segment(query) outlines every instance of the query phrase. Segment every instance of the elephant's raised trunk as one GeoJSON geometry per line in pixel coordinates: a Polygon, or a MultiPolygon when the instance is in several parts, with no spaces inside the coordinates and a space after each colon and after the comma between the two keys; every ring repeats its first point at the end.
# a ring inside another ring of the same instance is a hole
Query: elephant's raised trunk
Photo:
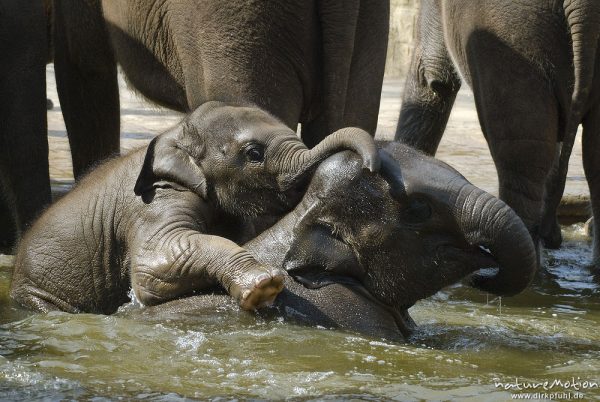
{"type": "Polygon", "coordinates": [[[487,248],[499,265],[499,272],[477,272],[471,276],[471,285],[479,289],[499,295],[514,295],[525,289],[531,281],[537,267],[538,262],[534,245],[530,235],[524,224],[514,211],[502,201],[470,184],[465,184],[459,191],[454,204],[456,219],[467,241],[472,245],[479,245],[487,248]]]}
{"type": "Polygon", "coordinates": [[[363,161],[364,166],[373,172],[379,171],[380,163],[378,152],[373,137],[361,128],[349,127],[338,130],[327,137],[312,149],[298,148],[294,149],[288,163],[288,167],[280,177],[280,187],[284,190],[288,189],[297,182],[321,162],[336,152],[347,150],[351,150],[359,154],[363,161]]]}

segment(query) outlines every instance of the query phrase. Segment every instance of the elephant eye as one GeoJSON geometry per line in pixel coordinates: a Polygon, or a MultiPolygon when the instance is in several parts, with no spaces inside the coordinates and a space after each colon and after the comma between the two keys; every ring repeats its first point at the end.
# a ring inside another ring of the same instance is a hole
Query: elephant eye
{"type": "Polygon", "coordinates": [[[402,209],[402,216],[404,221],[408,223],[413,223],[415,224],[424,222],[430,218],[432,214],[432,210],[429,204],[425,201],[421,199],[416,198],[411,200],[406,208],[402,209]]]}
{"type": "Polygon", "coordinates": [[[248,161],[257,163],[258,162],[262,162],[264,159],[264,150],[262,146],[258,144],[249,144],[245,149],[245,154],[248,161]]]}

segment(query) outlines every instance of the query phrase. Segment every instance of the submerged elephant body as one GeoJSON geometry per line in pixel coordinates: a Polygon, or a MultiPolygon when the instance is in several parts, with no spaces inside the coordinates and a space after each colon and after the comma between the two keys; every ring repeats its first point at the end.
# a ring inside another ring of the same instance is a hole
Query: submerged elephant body
{"type": "MultiPolygon", "coordinates": [[[[271,270],[286,269],[290,275],[284,278],[287,288],[275,299],[276,313],[305,323],[336,327],[391,339],[401,339],[409,335],[414,325],[407,311],[414,303],[468,276],[472,285],[483,290],[505,295],[516,294],[529,284],[536,267],[535,248],[523,223],[503,202],[474,187],[457,172],[445,164],[400,144],[392,143],[379,152],[381,167],[379,173],[365,171],[363,160],[350,152],[336,153],[318,166],[299,204],[274,225],[240,247],[247,259],[271,270]],[[482,267],[495,269],[478,272],[482,267]]],[[[226,300],[226,296],[202,295],[170,301],[211,285],[219,284],[227,290],[227,282],[215,274],[192,276],[189,269],[206,260],[207,241],[180,241],[179,232],[191,229],[198,233],[198,224],[217,231],[238,234],[237,241],[241,241],[239,224],[231,226],[232,221],[206,213],[207,204],[196,193],[162,181],[146,200],[125,191],[107,202],[102,200],[104,182],[85,183],[104,176],[103,168],[132,181],[144,157],[142,151],[98,168],[98,176],[91,175],[47,212],[26,236],[17,259],[12,294],[17,300],[41,309],[60,308],[70,311],[78,310],[60,303],[74,298],[83,304],[81,310],[110,313],[126,301],[130,275],[134,292],[144,304],[167,303],[139,312],[148,316],[206,309],[226,300]],[[85,232],[91,226],[84,221],[76,233],[64,217],[90,210],[101,211],[86,216],[108,223],[99,231],[85,232]],[[91,271],[80,263],[103,259],[91,271]],[[159,269],[149,270],[144,262],[162,264],[159,269]],[[155,298],[161,290],[169,297],[155,298]],[[152,222],[158,224],[159,230],[153,230],[152,222]],[[101,219],[104,212],[110,219],[101,219]],[[43,232],[51,226],[56,230],[43,232]]],[[[222,255],[208,254],[209,258],[227,262],[222,255]]],[[[123,180],[121,188],[127,188],[127,180],[123,180]]]]}
{"type": "MultiPolygon", "coordinates": [[[[270,307],[258,310],[260,316],[269,319],[282,318],[289,322],[305,325],[346,330],[369,336],[398,341],[402,341],[409,337],[416,326],[406,311],[399,315],[378,301],[356,280],[347,279],[342,283],[333,282],[319,289],[311,289],[296,281],[290,276],[286,276],[284,282],[285,287],[270,307]]],[[[155,306],[131,309],[126,309],[122,314],[128,317],[154,320],[171,319],[176,316],[185,315],[214,314],[216,310],[220,312],[228,306],[233,310],[238,309],[231,298],[218,292],[211,294],[197,295],[171,301],[155,306]]]]}
{"type": "MultiPolygon", "coordinates": [[[[483,290],[506,295],[518,293],[530,282],[536,267],[535,249],[523,223],[506,204],[473,186],[452,168],[405,146],[391,143],[380,152],[382,160],[380,174],[371,174],[361,169],[360,161],[350,153],[336,154],[322,163],[315,173],[303,199],[287,216],[243,246],[261,262],[268,266],[285,268],[290,276],[285,279],[286,288],[274,301],[278,314],[309,324],[341,328],[390,339],[402,339],[411,334],[414,324],[407,311],[414,303],[470,275],[469,283],[483,290]],[[476,271],[486,267],[498,269],[492,273],[476,271]]],[[[140,314],[152,317],[164,313],[205,311],[224,299],[220,296],[196,296],[153,307],[140,314]]]]}
{"type": "MultiPolygon", "coordinates": [[[[430,154],[435,153],[446,125],[462,77],[472,88],[482,130],[489,145],[499,176],[499,194],[523,219],[535,240],[541,238],[548,247],[558,247],[562,239],[555,215],[564,187],[569,157],[578,125],[583,124],[583,150],[584,166],[590,189],[594,214],[600,210],[598,178],[600,169],[595,153],[598,147],[600,124],[600,81],[593,75],[600,67],[600,61],[597,57],[600,31],[600,3],[593,0],[569,0],[549,2],[518,2],[507,0],[443,1],[423,0],[419,18],[417,43],[405,88],[396,138],[430,154]]],[[[594,249],[594,262],[598,265],[600,244],[597,240],[594,249]]]]}
{"type": "Polygon", "coordinates": [[[366,164],[375,169],[378,159],[375,144],[366,132],[356,129],[342,130],[333,134],[311,150],[306,149],[294,132],[269,115],[252,107],[235,107],[214,102],[203,105],[175,128],[155,138],[148,147],[105,163],[83,179],[72,191],[45,212],[21,241],[17,253],[11,296],[22,304],[43,311],[57,309],[73,312],[112,313],[128,299],[127,292],[131,286],[139,300],[148,305],[159,303],[219,284],[240,302],[243,308],[254,308],[271,300],[281,289],[281,277],[276,269],[259,264],[247,251],[237,245],[252,235],[251,219],[264,214],[282,214],[291,209],[301,196],[299,191],[317,163],[340,149],[354,149],[364,155],[366,164]]]}
{"type": "MultiPolygon", "coordinates": [[[[324,284],[340,275],[353,277],[363,284],[368,291],[383,303],[402,312],[418,300],[429,296],[469,275],[471,284],[479,289],[500,295],[512,295],[520,292],[529,284],[536,269],[536,260],[534,246],[522,221],[505,203],[477,188],[449,166],[401,144],[391,143],[380,152],[382,163],[379,174],[361,172],[359,161],[349,153],[336,154],[322,163],[316,172],[303,199],[293,211],[252,242],[281,243],[280,249],[287,249],[282,264],[288,273],[313,286],[324,284]]],[[[277,251],[262,248],[264,254],[277,251]]]]}

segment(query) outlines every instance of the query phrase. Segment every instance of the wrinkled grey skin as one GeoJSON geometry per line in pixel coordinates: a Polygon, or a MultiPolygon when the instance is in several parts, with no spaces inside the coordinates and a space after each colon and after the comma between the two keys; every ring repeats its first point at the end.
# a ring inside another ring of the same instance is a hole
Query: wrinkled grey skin
{"type": "Polygon", "coordinates": [[[181,112],[191,112],[205,102],[213,100],[235,103],[251,103],[272,114],[293,129],[301,122],[303,140],[310,147],[321,141],[328,134],[343,127],[356,126],[373,133],[376,127],[387,44],[389,5],[385,0],[289,0],[272,2],[244,0],[224,3],[212,0],[55,0],[55,62],[59,95],[71,146],[75,154],[74,171],[77,176],[95,160],[108,153],[118,152],[119,112],[116,64],[120,65],[130,84],[144,96],[156,103],[181,112]]]}
{"type": "MultiPolygon", "coordinates": [[[[120,112],[117,78],[117,62],[133,87],[152,102],[183,112],[191,112],[205,102],[214,100],[238,104],[254,104],[275,116],[293,130],[301,121],[303,141],[311,148],[330,133],[344,127],[354,126],[375,133],[387,46],[389,2],[376,0],[303,0],[226,2],[210,0],[53,0],[52,44],[58,92],[72,152],[74,175],[77,180],[96,163],[119,153],[119,124],[120,112]]],[[[14,239],[50,201],[47,152],[45,97],[46,30],[47,18],[41,1],[3,0],[0,9],[0,48],[3,56],[1,77],[11,77],[0,84],[0,96],[9,100],[0,111],[0,142],[0,152],[8,151],[1,159],[0,181],[6,188],[0,195],[0,225],[7,228],[17,227],[17,233],[1,230],[5,245],[10,245],[14,239]]]]}
{"type": "Polygon", "coordinates": [[[49,179],[46,110],[46,85],[45,70],[48,54],[48,19],[43,1],[3,0],[0,4],[0,53],[2,57],[0,61],[0,122],[0,252],[9,250],[19,233],[51,199],[49,179]]]}
{"type": "Polygon", "coordinates": [[[520,218],[503,202],[469,183],[463,176],[447,165],[399,143],[389,143],[381,153],[382,163],[380,175],[362,174],[359,160],[348,153],[337,154],[320,165],[303,199],[295,209],[270,230],[272,239],[277,227],[293,227],[291,246],[282,264],[290,274],[317,283],[323,281],[322,272],[349,275],[360,280],[369,292],[387,305],[399,310],[410,307],[418,300],[431,295],[471,273],[482,268],[492,267],[497,269],[477,272],[470,276],[470,283],[479,289],[499,295],[515,295],[529,285],[536,268],[535,249],[526,228],[520,218]]]}
{"type": "MultiPolygon", "coordinates": [[[[560,229],[556,220],[556,210],[563,192],[567,166],[577,127],[583,123],[583,150],[584,166],[590,187],[594,214],[599,211],[600,160],[595,157],[600,126],[600,81],[594,79],[594,70],[600,66],[596,56],[600,31],[600,2],[593,0],[571,0],[543,2],[517,2],[510,0],[464,0],[446,1],[427,0],[422,2],[418,27],[418,39],[406,85],[396,139],[434,155],[442,135],[460,84],[459,73],[472,88],[482,128],[498,171],[500,186],[500,197],[516,211],[526,224],[535,240],[541,237],[547,247],[558,247],[561,242],[560,229]]],[[[595,240],[593,262],[597,267],[600,257],[600,243],[595,240]]]]}
{"type": "Polygon", "coordinates": [[[131,287],[140,301],[147,305],[157,304],[218,284],[238,300],[243,308],[252,309],[269,302],[282,288],[282,278],[277,270],[262,265],[238,245],[253,235],[252,219],[267,214],[284,214],[300,199],[302,187],[318,163],[338,150],[351,149],[360,153],[367,167],[376,170],[379,159],[372,137],[364,131],[354,128],[343,129],[329,136],[309,151],[293,131],[268,114],[254,107],[236,107],[209,101],[173,129],[155,138],[148,147],[105,163],[88,175],[68,194],[43,213],[19,243],[10,295],[24,306],[43,311],[59,309],[70,312],[111,313],[128,300],[127,291],[131,287]]]}
{"type": "MultiPolygon", "coordinates": [[[[390,143],[381,151],[382,165],[379,175],[362,170],[360,160],[348,151],[330,157],[319,166],[301,202],[280,221],[244,246],[261,262],[272,267],[283,267],[303,286],[287,277],[286,288],[274,301],[279,313],[311,324],[342,328],[376,336],[397,339],[408,336],[415,325],[406,310],[417,301],[429,296],[469,275],[469,283],[480,289],[501,295],[513,295],[524,289],[532,279],[536,266],[535,248],[524,224],[506,204],[472,185],[456,171],[445,164],[400,144],[390,143]],[[475,271],[494,266],[500,271],[475,271]],[[478,246],[485,246],[490,252],[484,251],[478,246]]],[[[142,313],[147,316],[180,311],[192,312],[217,306],[221,296],[198,296],[191,299],[177,300],[142,313]]]]}

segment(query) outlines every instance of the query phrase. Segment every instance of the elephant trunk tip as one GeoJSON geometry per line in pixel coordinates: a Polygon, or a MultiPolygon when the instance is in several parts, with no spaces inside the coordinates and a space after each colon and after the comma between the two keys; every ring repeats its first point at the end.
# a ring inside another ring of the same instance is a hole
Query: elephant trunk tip
{"type": "Polygon", "coordinates": [[[510,296],[518,294],[529,286],[539,266],[539,262],[535,245],[525,224],[510,207],[500,200],[471,185],[462,188],[463,192],[459,197],[458,210],[469,212],[461,216],[461,224],[467,236],[467,241],[473,245],[479,245],[481,250],[487,255],[490,263],[487,267],[497,267],[481,269],[470,276],[470,285],[478,289],[500,296],[510,296]]]}
{"type": "Polygon", "coordinates": [[[314,148],[314,150],[319,149],[317,153],[321,153],[325,148],[329,151],[336,151],[351,150],[355,152],[362,158],[364,167],[373,173],[378,172],[381,166],[379,151],[373,136],[363,129],[356,127],[346,127],[336,131],[325,139],[321,144],[314,148]]]}
{"type": "Polygon", "coordinates": [[[520,230],[521,233],[512,233],[509,230],[502,238],[498,239],[498,243],[490,247],[491,254],[498,264],[498,268],[488,268],[482,269],[470,276],[470,284],[480,290],[500,296],[513,296],[523,291],[531,284],[538,267],[537,253],[527,230],[520,230]],[[519,239],[518,242],[510,243],[515,238],[519,239]]]}
{"type": "Polygon", "coordinates": [[[381,161],[377,152],[375,151],[376,152],[372,155],[367,155],[364,160],[363,163],[363,167],[369,170],[370,172],[375,173],[379,172],[379,171],[381,167],[381,161]]]}
{"type": "Polygon", "coordinates": [[[487,268],[480,270],[469,278],[469,285],[479,290],[499,296],[513,296],[519,294],[529,286],[533,278],[533,274],[529,274],[528,272],[524,272],[521,278],[518,278],[514,275],[508,279],[503,276],[498,268],[487,268]]]}

